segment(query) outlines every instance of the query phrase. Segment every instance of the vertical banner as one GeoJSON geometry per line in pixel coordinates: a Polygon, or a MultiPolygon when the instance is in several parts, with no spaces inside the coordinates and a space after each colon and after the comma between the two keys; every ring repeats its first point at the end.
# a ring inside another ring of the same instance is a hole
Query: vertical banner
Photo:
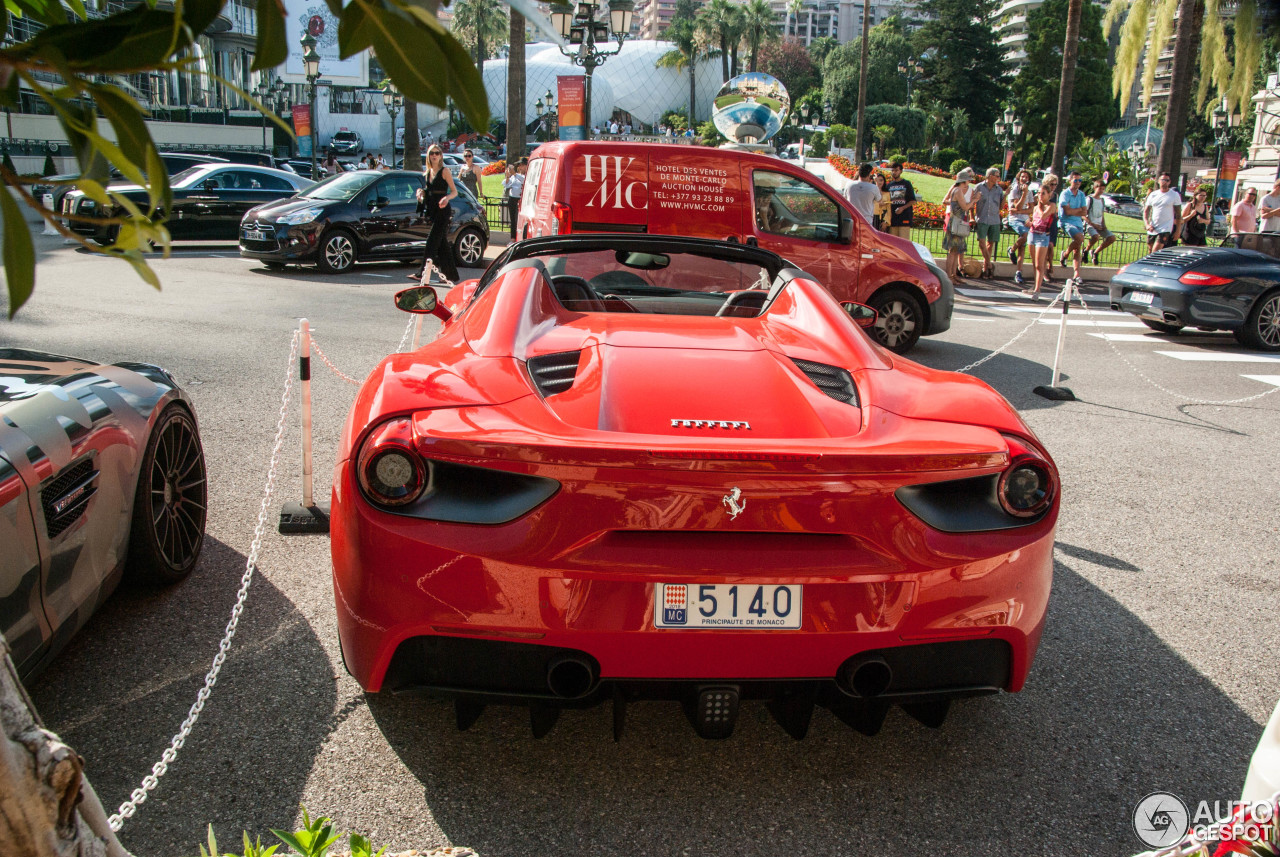
{"type": "Polygon", "coordinates": [[[1221,169],[1217,177],[1216,197],[1230,201],[1233,199],[1239,167],[1243,153],[1235,151],[1227,151],[1223,153],[1221,169]]]}
{"type": "Polygon", "coordinates": [[[557,77],[559,140],[587,140],[587,121],[585,115],[585,77],[578,75],[557,77]]]}
{"type": "Polygon", "coordinates": [[[309,157],[311,153],[311,120],[310,105],[304,104],[302,105],[293,105],[291,109],[293,126],[297,139],[298,155],[309,157]]]}
{"type": "Polygon", "coordinates": [[[1012,164],[1014,153],[1013,149],[1006,149],[1004,163],[1004,175],[1007,177],[1012,164]]]}

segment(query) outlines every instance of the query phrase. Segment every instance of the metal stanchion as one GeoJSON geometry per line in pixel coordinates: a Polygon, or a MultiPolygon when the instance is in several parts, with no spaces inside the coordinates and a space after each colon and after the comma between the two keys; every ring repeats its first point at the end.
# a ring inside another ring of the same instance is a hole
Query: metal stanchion
{"type": "Polygon", "coordinates": [[[1064,287],[1062,295],[1063,304],[1060,328],[1057,343],[1053,365],[1051,385],[1035,387],[1033,392],[1038,395],[1051,400],[1060,401],[1075,401],[1075,396],[1071,390],[1059,385],[1060,377],[1060,369],[1066,333],[1070,301],[1073,291],[1077,288],[1073,279],[1068,279],[1064,287]]]}
{"type": "Polygon", "coordinates": [[[416,351],[419,346],[419,340],[423,319],[423,314],[416,314],[415,316],[414,329],[412,341],[411,351],[416,351]]]}
{"type": "Polygon", "coordinates": [[[316,504],[313,497],[312,416],[310,388],[310,359],[311,343],[309,321],[304,317],[299,324],[299,377],[301,392],[303,472],[303,498],[301,503],[286,503],[282,508],[278,529],[281,534],[309,534],[329,532],[329,504],[316,504]]]}
{"type": "MultiPolygon", "coordinates": [[[[46,220],[41,235],[58,235],[60,234],[50,221],[46,220]]],[[[47,209],[52,210],[54,201],[53,194],[44,194],[41,201],[43,206],[47,209]]]]}

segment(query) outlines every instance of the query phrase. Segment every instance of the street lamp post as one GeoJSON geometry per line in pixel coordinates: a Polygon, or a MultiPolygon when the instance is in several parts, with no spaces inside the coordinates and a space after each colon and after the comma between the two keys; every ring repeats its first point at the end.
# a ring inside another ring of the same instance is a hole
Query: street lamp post
{"type": "Polygon", "coordinates": [[[898,65],[898,73],[905,78],[907,85],[907,103],[910,104],[911,96],[911,84],[923,75],[923,68],[918,59],[910,55],[905,62],[898,65]]]}
{"type": "MultiPolygon", "coordinates": [[[[388,83],[382,90],[382,96],[385,107],[390,117],[392,146],[391,159],[393,167],[395,159],[396,118],[403,106],[403,97],[392,84],[388,83]]],[[[408,128],[406,127],[404,136],[408,137],[408,128]]]]}
{"type": "Polygon", "coordinates": [[[809,102],[802,102],[800,110],[803,120],[800,137],[800,158],[802,170],[806,167],[805,144],[803,134],[804,126],[808,124],[811,112],[811,107],[809,102]]]}
{"type": "Polygon", "coordinates": [[[315,50],[316,40],[309,32],[304,32],[300,40],[300,44],[303,48],[303,59],[305,74],[309,89],[310,131],[311,141],[311,178],[314,182],[317,178],[317,163],[318,123],[315,109],[317,82],[320,76],[319,68],[320,62],[319,53],[315,50]]]}
{"type": "MultiPolygon", "coordinates": [[[[283,95],[287,99],[286,86],[282,79],[277,76],[273,82],[269,84],[264,76],[259,82],[254,91],[260,103],[263,108],[272,108],[277,114],[280,110],[279,103],[283,95]]],[[[267,118],[264,111],[262,115],[263,125],[263,148],[270,153],[273,147],[268,145],[267,136],[267,118]]]]}
{"type": "Polygon", "coordinates": [[[1006,151],[1003,175],[1004,180],[1008,180],[1008,171],[1011,159],[1009,154],[1013,145],[1022,132],[1022,123],[1012,108],[1007,108],[1003,115],[1003,122],[998,120],[994,125],[994,134],[1006,151]]]}
{"type": "Polygon", "coordinates": [[[543,98],[539,98],[534,104],[542,127],[542,142],[548,142],[554,139],[552,128],[558,116],[552,92],[548,89],[543,98]]]}
{"type": "Polygon", "coordinates": [[[585,70],[584,105],[586,126],[591,127],[592,74],[609,57],[617,54],[630,32],[635,5],[634,0],[608,0],[609,16],[608,23],[597,21],[595,16],[600,5],[596,0],[579,0],[575,9],[569,2],[557,2],[552,5],[550,15],[553,26],[568,43],[570,48],[560,47],[560,52],[585,70]],[[597,42],[607,44],[611,36],[618,44],[611,51],[596,48],[597,42]]]}

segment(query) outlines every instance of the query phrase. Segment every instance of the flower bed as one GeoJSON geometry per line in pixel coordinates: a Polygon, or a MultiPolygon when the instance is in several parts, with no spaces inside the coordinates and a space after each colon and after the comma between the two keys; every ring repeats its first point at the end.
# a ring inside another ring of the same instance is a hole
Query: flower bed
{"type": "Polygon", "coordinates": [[[499,174],[504,174],[506,167],[505,159],[491,162],[482,169],[481,175],[484,176],[499,174]]]}

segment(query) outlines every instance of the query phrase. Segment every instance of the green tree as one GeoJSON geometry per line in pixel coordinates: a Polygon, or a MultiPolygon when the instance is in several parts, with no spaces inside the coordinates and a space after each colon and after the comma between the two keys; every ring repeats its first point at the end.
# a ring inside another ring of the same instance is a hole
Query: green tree
{"type": "MultiPolygon", "coordinates": [[[[906,104],[906,82],[896,68],[912,54],[912,47],[901,19],[893,16],[869,31],[868,46],[867,105],[886,103],[906,104]]],[[[862,41],[860,37],[852,41],[840,45],[828,53],[822,67],[822,77],[825,96],[830,99],[838,116],[853,116],[857,103],[862,41]]]]}
{"type": "Polygon", "coordinates": [[[811,41],[808,47],[808,51],[811,59],[815,67],[822,67],[827,57],[840,43],[835,37],[829,36],[823,36],[815,39],[811,41]]]}
{"type": "Polygon", "coordinates": [[[923,104],[936,100],[950,110],[964,107],[977,127],[990,127],[1002,112],[1006,88],[1007,67],[992,27],[997,0],[925,0],[920,5],[921,12],[933,17],[914,36],[924,75],[917,85],[918,97],[923,104]]]}
{"type": "Polygon", "coordinates": [[[696,71],[698,62],[706,56],[706,49],[703,34],[692,16],[686,17],[679,16],[680,4],[665,37],[674,45],[673,49],[659,57],[655,65],[660,68],[670,68],[680,71],[687,71],[689,78],[688,120],[690,127],[696,127],[696,71]]]}
{"type": "Polygon", "coordinates": [[[871,127],[870,134],[877,142],[880,156],[883,158],[887,150],[888,141],[894,137],[896,130],[894,127],[887,125],[875,125],[871,127]]]}
{"type": "Polygon", "coordinates": [[[760,59],[761,70],[777,78],[793,96],[797,93],[807,93],[820,83],[819,74],[803,44],[798,39],[785,39],[762,47],[760,59]]]}
{"type": "Polygon", "coordinates": [[[508,35],[510,26],[507,7],[501,0],[457,0],[453,7],[452,27],[461,42],[472,51],[476,65],[482,79],[484,61],[494,54],[495,50],[508,35]]]}
{"type": "Polygon", "coordinates": [[[888,148],[913,149],[925,148],[926,142],[925,132],[927,120],[925,112],[917,108],[888,104],[869,105],[867,112],[867,123],[874,129],[878,126],[890,127],[893,131],[883,146],[888,148]]]}
{"type": "MultiPolygon", "coordinates": [[[[0,49],[0,106],[13,109],[24,91],[47,105],[72,147],[81,175],[74,183],[106,213],[96,221],[111,228],[116,236],[112,245],[101,248],[64,226],[55,212],[44,209],[27,188],[34,180],[0,166],[0,178],[13,193],[0,193],[4,238],[3,256],[11,317],[30,296],[35,282],[35,251],[20,201],[64,235],[91,250],[129,262],[142,279],[158,288],[159,280],[142,253],[154,245],[167,251],[170,239],[164,221],[173,200],[167,173],[136,100],[115,81],[126,75],[189,73],[195,41],[223,15],[226,0],[187,0],[175,4],[137,3],[123,8],[101,4],[105,15],[91,17],[81,0],[6,0],[4,17],[21,16],[31,37],[0,49]],[[129,181],[147,189],[148,203],[139,207],[106,184],[112,165],[129,181]],[[114,139],[102,133],[99,119],[114,139]]],[[[435,3],[409,3],[395,0],[328,0],[328,8],[339,19],[338,48],[343,59],[372,48],[381,67],[407,100],[442,106],[450,99],[478,127],[488,126],[487,101],[478,71],[455,36],[443,28],[434,13],[435,3]]],[[[288,54],[283,3],[257,2],[253,71],[269,70],[283,63],[288,54]]],[[[289,127],[233,83],[213,76],[213,84],[235,91],[287,131],[289,127]]]]}
{"type": "MultiPolygon", "coordinates": [[[[1046,0],[1041,6],[1028,14],[1027,64],[1014,80],[1011,89],[1016,111],[1023,121],[1025,139],[1033,142],[1035,158],[1031,148],[1025,152],[1028,163],[1042,163],[1044,143],[1053,141],[1057,122],[1060,74],[1062,70],[1068,0],[1046,0]]],[[[1102,12],[1094,3],[1084,3],[1082,10],[1078,56],[1070,109],[1071,120],[1067,146],[1074,149],[1083,138],[1100,138],[1119,115],[1108,87],[1111,71],[1107,58],[1108,46],[1102,31],[1102,12]]]]}
{"type": "Polygon", "coordinates": [[[697,21],[699,26],[705,34],[709,43],[719,45],[722,70],[722,82],[730,80],[731,75],[730,62],[731,44],[735,45],[740,35],[740,7],[727,0],[711,0],[698,12],[697,21]]]}
{"type": "Polygon", "coordinates": [[[749,70],[753,72],[757,71],[758,54],[762,45],[778,40],[777,23],[776,16],[767,0],[750,0],[744,8],[743,35],[749,49],[749,70]]]}

